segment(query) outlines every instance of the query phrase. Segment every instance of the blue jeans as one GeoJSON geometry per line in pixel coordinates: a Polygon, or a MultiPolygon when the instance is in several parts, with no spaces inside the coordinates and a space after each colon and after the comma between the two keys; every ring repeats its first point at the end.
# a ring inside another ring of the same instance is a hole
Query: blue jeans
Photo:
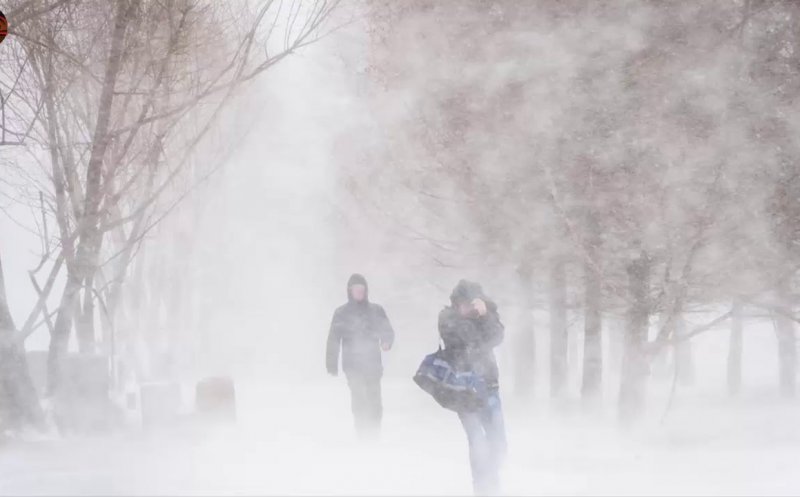
{"type": "Polygon", "coordinates": [[[499,492],[499,470],[505,457],[507,446],[503,414],[499,393],[496,391],[490,394],[487,406],[480,410],[472,412],[460,412],[458,415],[467,435],[469,446],[473,488],[476,495],[490,495],[499,492]]]}

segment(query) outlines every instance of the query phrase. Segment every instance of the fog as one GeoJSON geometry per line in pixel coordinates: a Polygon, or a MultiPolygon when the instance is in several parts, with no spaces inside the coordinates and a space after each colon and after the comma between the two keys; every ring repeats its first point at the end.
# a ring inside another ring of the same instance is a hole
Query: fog
{"type": "Polygon", "coordinates": [[[496,352],[508,450],[495,494],[506,495],[796,495],[800,487],[795,468],[800,442],[797,367],[798,118],[800,11],[792,2],[580,2],[451,1],[229,2],[223,7],[199,0],[166,6],[122,0],[113,4],[66,2],[38,13],[21,0],[6,8],[11,34],[0,46],[0,91],[6,96],[0,164],[0,348],[7,366],[0,375],[0,495],[471,495],[473,491],[468,441],[457,414],[440,406],[411,380],[424,357],[440,345],[439,315],[460,279],[478,281],[506,328],[496,352]],[[345,370],[326,374],[326,352],[335,309],[349,301],[348,278],[355,272],[367,277],[369,301],[383,306],[396,336],[390,350],[381,352],[383,421],[376,439],[358,437],[345,370]],[[222,377],[235,387],[235,416],[218,420],[203,412],[199,381],[222,377]],[[103,72],[112,66],[114,33],[122,32],[120,69],[106,138],[102,137],[103,72]],[[113,48],[94,52],[59,20],[113,48]],[[90,191],[93,166],[103,178],[95,219],[90,191]],[[171,35],[188,11],[189,27],[174,55],[171,35]],[[100,357],[102,374],[80,380],[82,364],[100,357]],[[200,35],[207,22],[224,28],[216,45],[200,35]],[[130,103],[121,88],[143,89],[149,103],[130,103]],[[159,51],[175,63],[161,83],[159,51]],[[137,19],[152,19],[156,27],[151,41],[137,19]],[[103,383],[100,403],[87,392],[103,383]],[[27,364],[18,371],[18,351],[27,353],[27,364]],[[93,163],[99,142],[109,148],[93,163]]]}

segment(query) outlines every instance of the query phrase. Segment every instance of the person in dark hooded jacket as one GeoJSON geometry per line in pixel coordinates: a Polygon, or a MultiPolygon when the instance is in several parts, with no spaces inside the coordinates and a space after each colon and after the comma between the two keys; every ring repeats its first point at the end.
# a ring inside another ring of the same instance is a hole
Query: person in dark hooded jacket
{"type": "Polygon", "coordinates": [[[458,370],[475,372],[483,376],[489,388],[488,405],[477,411],[457,412],[468,439],[474,491],[476,495],[490,495],[499,492],[499,469],[506,452],[506,439],[503,415],[499,392],[499,373],[493,349],[501,343],[504,337],[504,327],[500,320],[496,304],[487,297],[478,283],[461,279],[450,296],[451,304],[440,312],[438,325],[441,338],[444,343],[444,354],[458,370]]]}
{"type": "Polygon", "coordinates": [[[347,285],[348,302],[337,309],[334,313],[327,341],[326,364],[328,373],[334,376],[338,375],[339,357],[341,349],[342,365],[351,393],[351,403],[356,429],[359,435],[374,435],[379,431],[382,417],[381,380],[383,370],[381,352],[390,350],[394,341],[394,332],[384,309],[380,305],[369,302],[367,281],[361,274],[352,274],[347,285]]]}

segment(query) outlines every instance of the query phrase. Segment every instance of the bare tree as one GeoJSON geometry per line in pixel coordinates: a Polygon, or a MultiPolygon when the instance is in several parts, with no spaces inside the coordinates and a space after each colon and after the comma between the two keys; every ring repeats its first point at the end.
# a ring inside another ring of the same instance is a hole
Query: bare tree
{"type": "Polygon", "coordinates": [[[14,53],[12,80],[4,81],[3,116],[11,109],[13,128],[3,124],[3,132],[12,134],[23,147],[29,161],[41,165],[42,190],[48,221],[59,228],[55,239],[43,239],[43,262],[31,277],[40,299],[13,340],[21,344],[41,323],[49,326],[51,334],[48,380],[50,395],[60,391],[66,354],[73,328],[81,353],[94,353],[97,338],[96,321],[99,314],[105,327],[113,329],[129,268],[148,234],[204,179],[220,168],[225,159],[218,154],[204,164],[200,173],[193,170],[206,138],[227,119],[226,108],[244,85],[297,51],[323,37],[339,1],[289,2],[263,1],[253,7],[243,2],[232,10],[199,0],[162,3],[119,0],[112,3],[84,1],[22,2],[11,8],[25,20],[16,24],[9,38],[14,53]],[[52,323],[46,306],[60,271],[66,271],[66,281],[52,323]],[[49,270],[43,285],[34,277],[41,269],[49,270]],[[48,158],[39,155],[37,145],[46,147],[48,158]]]}

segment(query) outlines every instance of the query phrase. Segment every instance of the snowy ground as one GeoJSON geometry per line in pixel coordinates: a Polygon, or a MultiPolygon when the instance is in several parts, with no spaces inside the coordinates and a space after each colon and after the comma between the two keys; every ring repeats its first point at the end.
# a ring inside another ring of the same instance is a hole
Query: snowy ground
{"type": "MultiPolygon", "coordinates": [[[[135,432],[108,438],[13,442],[0,447],[0,494],[184,494],[370,494],[401,495],[470,494],[466,443],[455,415],[438,408],[409,381],[386,381],[384,437],[377,445],[365,446],[353,442],[346,388],[342,379],[290,389],[239,384],[239,424],[234,428],[219,428],[201,433],[190,430],[165,434],[135,432]]],[[[774,495],[800,494],[800,477],[796,472],[800,450],[800,406],[763,394],[734,402],[717,395],[681,394],[665,422],[659,425],[663,398],[651,403],[649,420],[635,430],[622,433],[611,414],[582,415],[577,403],[554,408],[543,399],[525,408],[507,399],[507,417],[510,445],[509,465],[504,476],[505,493],[533,495],[675,495],[679,494],[774,495]]]]}

